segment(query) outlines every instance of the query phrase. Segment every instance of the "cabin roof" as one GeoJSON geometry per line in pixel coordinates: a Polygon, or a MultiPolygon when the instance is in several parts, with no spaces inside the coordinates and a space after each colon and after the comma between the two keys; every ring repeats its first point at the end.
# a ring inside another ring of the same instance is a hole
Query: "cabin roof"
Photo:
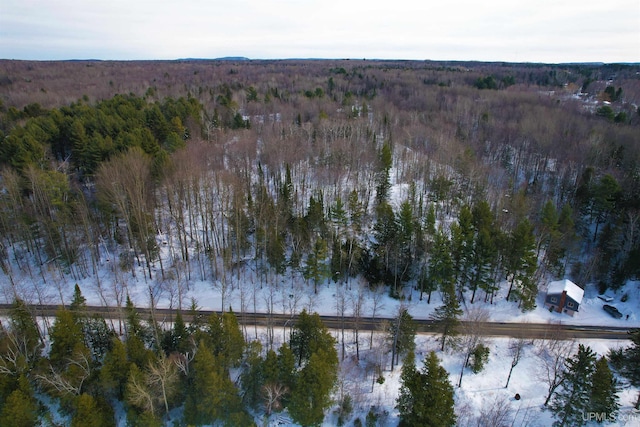
{"type": "Polygon", "coordinates": [[[581,303],[584,295],[584,290],[577,285],[571,281],[567,279],[562,279],[564,280],[554,281],[549,283],[548,286],[547,294],[562,294],[563,291],[566,291],[568,296],[572,299],[578,303],[581,303]]]}

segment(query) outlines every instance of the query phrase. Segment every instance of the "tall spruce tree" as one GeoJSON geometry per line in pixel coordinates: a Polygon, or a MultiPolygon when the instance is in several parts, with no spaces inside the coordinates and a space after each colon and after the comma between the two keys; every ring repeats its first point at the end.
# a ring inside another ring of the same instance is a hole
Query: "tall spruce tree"
{"type": "Polygon", "coordinates": [[[66,365],[73,352],[80,348],[84,347],[84,338],[81,324],[77,320],[71,311],[63,308],[57,312],[54,324],[50,331],[51,345],[51,349],[49,353],[49,358],[52,365],[61,368],[66,365]]]}
{"type": "Polygon", "coordinates": [[[312,279],[314,286],[314,293],[317,294],[318,284],[326,277],[330,275],[328,268],[329,267],[326,263],[327,251],[327,242],[321,238],[317,238],[312,249],[308,254],[304,271],[304,277],[307,279],[312,279]]]}
{"type": "MultiPolygon", "coordinates": [[[[260,390],[265,381],[264,378],[264,360],[261,356],[262,350],[262,344],[258,341],[253,341],[247,345],[247,354],[245,359],[246,367],[242,372],[240,379],[242,387],[242,394],[243,402],[250,407],[257,408],[260,403],[260,390]]],[[[272,352],[273,350],[268,351],[272,352]]]]}
{"type": "Polygon", "coordinates": [[[607,359],[603,356],[596,361],[592,381],[589,405],[589,411],[601,414],[607,414],[607,418],[618,411],[619,407],[618,398],[618,384],[609,367],[607,359]]]}
{"type": "Polygon", "coordinates": [[[534,277],[537,267],[537,258],[535,252],[535,238],[532,225],[526,218],[519,222],[509,237],[507,246],[506,259],[505,261],[506,273],[510,278],[510,287],[507,296],[508,301],[514,294],[519,300],[520,308],[524,311],[528,311],[535,308],[535,299],[538,291],[537,284],[534,277]]]}
{"type": "Polygon", "coordinates": [[[112,396],[120,400],[123,398],[129,373],[130,363],[127,359],[127,352],[124,344],[119,338],[114,337],[111,349],[105,355],[100,372],[100,380],[103,388],[108,396],[112,396]]]}
{"type": "Polygon", "coordinates": [[[31,427],[35,425],[38,417],[38,402],[34,397],[32,388],[25,376],[22,374],[18,380],[18,388],[14,390],[10,393],[0,409],[0,425],[4,426],[19,427],[31,427]]]}
{"type": "Polygon", "coordinates": [[[385,283],[391,286],[392,295],[395,295],[397,288],[396,272],[394,268],[394,263],[397,259],[396,255],[400,249],[399,224],[392,207],[389,203],[382,201],[376,208],[376,213],[377,219],[374,225],[374,232],[375,242],[373,246],[375,254],[375,263],[379,269],[377,273],[385,283]]]}
{"type": "Polygon", "coordinates": [[[409,351],[404,361],[401,371],[400,379],[401,385],[396,403],[396,408],[399,410],[400,414],[408,414],[412,412],[415,398],[414,399],[413,391],[421,388],[421,378],[415,364],[415,355],[414,351],[409,351]]]}
{"type": "Polygon", "coordinates": [[[218,362],[222,363],[225,368],[230,368],[239,364],[245,349],[245,343],[243,335],[236,316],[231,310],[230,312],[225,312],[221,315],[214,313],[210,316],[207,326],[206,343],[216,357],[218,362]]]}
{"type": "Polygon", "coordinates": [[[584,414],[590,410],[590,400],[592,389],[592,377],[595,370],[595,363],[596,359],[595,354],[590,347],[580,344],[576,355],[572,358],[566,360],[566,369],[563,375],[562,388],[555,394],[551,403],[550,408],[556,419],[554,423],[554,427],[575,426],[580,426],[585,424],[584,414]]]}
{"type": "Polygon", "coordinates": [[[463,312],[459,305],[458,301],[455,294],[455,287],[451,281],[442,288],[443,304],[439,307],[436,308],[431,318],[439,323],[442,331],[441,344],[441,351],[444,351],[445,346],[453,344],[456,336],[459,332],[458,330],[460,323],[459,317],[461,316],[463,312]]]}
{"type": "Polygon", "coordinates": [[[472,212],[468,205],[464,205],[460,211],[457,223],[451,224],[451,253],[455,277],[455,282],[458,288],[458,292],[461,300],[464,298],[463,293],[471,276],[473,260],[473,249],[474,233],[472,221],[472,212]]]}
{"type": "Polygon", "coordinates": [[[71,427],[110,427],[115,425],[113,412],[110,406],[106,405],[99,405],[98,400],[91,395],[84,393],[75,399],[74,406],[75,412],[71,421],[71,427]]]}
{"type": "Polygon", "coordinates": [[[449,380],[447,371],[441,366],[435,352],[430,352],[425,360],[422,370],[418,372],[415,368],[415,356],[410,352],[403,367],[401,375],[401,386],[396,408],[400,411],[400,426],[407,427],[451,427],[455,425],[457,419],[454,409],[454,394],[453,387],[449,380]]]}
{"type": "Polygon", "coordinates": [[[430,281],[437,287],[442,290],[446,288],[450,284],[455,284],[455,275],[453,261],[451,255],[450,241],[443,230],[439,229],[435,235],[433,250],[429,259],[428,266],[428,276],[430,281]]]}
{"type": "Polygon", "coordinates": [[[288,406],[289,411],[294,421],[304,426],[320,425],[324,418],[324,411],[332,405],[331,394],[337,379],[338,361],[336,349],[332,347],[327,351],[320,349],[313,353],[306,364],[299,373],[288,406]]]}
{"type": "Polygon", "coordinates": [[[232,425],[231,420],[234,414],[243,412],[240,396],[237,389],[229,377],[224,367],[204,342],[200,342],[193,363],[193,367],[190,372],[184,410],[184,418],[187,423],[196,425],[213,424],[218,420],[228,425],[232,425]]]}
{"type": "Polygon", "coordinates": [[[389,323],[387,340],[391,343],[392,353],[391,369],[393,370],[394,365],[398,363],[399,356],[406,353],[411,352],[415,350],[415,345],[416,325],[408,311],[405,307],[401,307],[396,319],[389,323]]]}
{"type": "Polygon", "coordinates": [[[377,205],[387,201],[389,195],[389,191],[391,187],[390,176],[390,170],[392,166],[393,158],[393,151],[390,143],[387,141],[382,146],[378,154],[379,158],[379,168],[376,174],[376,195],[375,200],[377,205]]]}
{"type": "Polygon", "coordinates": [[[327,354],[331,354],[331,349],[334,349],[335,340],[325,326],[317,313],[309,314],[304,309],[300,314],[298,319],[291,334],[290,343],[290,347],[297,359],[298,367],[302,366],[302,364],[310,359],[311,355],[319,350],[323,350],[327,354]]]}
{"type": "MultiPolygon", "coordinates": [[[[628,379],[633,386],[640,387],[640,329],[635,329],[629,332],[632,345],[619,351],[612,351],[609,356],[619,373],[628,379]]],[[[640,392],[639,392],[634,406],[636,409],[640,409],[640,392]]]]}

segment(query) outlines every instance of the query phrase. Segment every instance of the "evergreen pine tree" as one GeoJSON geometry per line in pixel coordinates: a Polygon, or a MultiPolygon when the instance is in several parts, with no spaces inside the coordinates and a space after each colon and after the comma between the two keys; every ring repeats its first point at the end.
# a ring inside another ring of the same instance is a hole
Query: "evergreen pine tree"
{"type": "Polygon", "coordinates": [[[336,231],[335,233],[341,240],[342,232],[347,226],[347,212],[340,196],[338,195],[336,198],[335,202],[331,209],[330,215],[331,221],[336,231]]]}
{"type": "MultiPolygon", "coordinates": [[[[629,332],[630,338],[632,345],[624,349],[618,354],[616,358],[619,359],[617,367],[622,375],[628,379],[633,386],[640,387],[640,329],[635,329],[629,332]]],[[[640,409],[640,392],[639,392],[634,406],[636,409],[640,409]]]]}
{"type": "Polygon", "coordinates": [[[324,411],[332,405],[331,394],[337,379],[338,360],[336,351],[333,347],[327,351],[319,349],[312,354],[307,363],[300,371],[288,405],[289,412],[293,420],[304,426],[320,425],[324,418],[324,411]]]}
{"type": "Polygon", "coordinates": [[[453,262],[451,255],[450,242],[443,229],[439,229],[436,233],[435,237],[433,250],[428,263],[428,277],[438,288],[442,290],[455,283],[455,274],[453,262]]]}
{"type": "Polygon", "coordinates": [[[558,253],[555,249],[558,240],[560,236],[558,229],[559,225],[559,216],[555,204],[550,200],[548,200],[543,206],[540,216],[540,223],[538,228],[539,240],[537,251],[538,256],[540,255],[540,251],[544,249],[545,252],[544,261],[548,268],[553,271],[554,267],[557,262],[557,257],[558,253]]]}
{"type": "Polygon", "coordinates": [[[33,392],[26,377],[22,375],[18,381],[18,388],[9,394],[0,411],[0,426],[23,427],[31,427],[36,425],[38,406],[37,402],[33,396],[33,392]]]}
{"type": "Polygon", "coordinates": [[[401,307],[400,311],[396,318],[390,322],[387,330],[388,334],[387,339],[390,341],[392,349],[392,371],[394,364],[398,363],[399,356],[406,353],[415,351],[415,346],[416,324],[406,308],[401,307]]]}
{"type": "Polygon", "coordinates": [[[332,348],[335,352],[335,340],[321,320],[317,313],[309,314],[304,309],[300,314],[292,332],[290,342],[291,349],[297,360],[298,366],[302,366],[303,362],[308,361],[312,354],[320,350],[324,350],[325,354],[330,355],[332,348]]]}
{"type": "Polygon", "coordinates": [[[574,426],[580,426],[585,424],[584,414],[590,410],[590,398],[592,390],[592,378],[595,368],[595,354],[591,348],[580,344],[576,355],[572,358],[566,360],[566,369],[563,375],[562,388],[556,392],[550,405],[550,408],[557,420],[553,423],[555,427],[574,426]]]}
{"type": "Polygon", "coordinates": [[[413,261],[415,257],[417,249],[417,241],[416,236],[421,233],[420,227],[414,217],[412,205],[409,201],[405,200],[401,205],[397,216],[398,230],[396,249],[394,254],[393,271],[395,279],[394,286],[397,286],[400,281],[406,282],[411,279],[413,261]]]}
{"type": "Polygon", "coordinates": [[[399,397],[397,401],[397,407],[400,413],[400,426],[407,427],[451,427],[455,426],[457,418],[454,411],[454,391],[449,379],[447,371],[441,366],[435,352],[430,352],[424,362],[424,366],[419,373],[415,370],[412,356],[407,357],[401,376],[401,387],[399,397]]]}
{"type": "Polygon", "coordinates": [[[421,389],[421,377],[415,366],[415,355],[414,351],[409,351],[404,361],[401,371],[400,379],[401,385],[396,403],[396,407],[402,416],[402,414],[409,414],[413,411],[414,395],[414,391],[421,389]]]}
{"type": "Polygon", "coordinates": [[[245,346],[244,338],[236,316],[232,311],[225,312],[221,315],[214,313],[210,316],[207,331],[207,343],[216,358],[222,363],[225,368],[230,368],[238,364],[244,352],[245,346]]]}
{"type": "Polygon", "coordinates": [[[312,251],[308,254],[304,271],[304,277],[307,279],[312,279],[314,286],[314,293],[317,293],[317,289],[318,285],[323,279],[329,275],[328,267],[325,261],[327,254],[327,244],[325,240],[321,238],[317,238],[313,246],[312,251]]]}
{"type": "Polygon", "coordinates": [[[455,292],[454,284],[450,282],[442,288],[443,305],[436,308],[431,318],[439,323],[442,331],[441,344],[441,351],[444,351],[445,345],[453,343],[458,332],[458,328],[460,324],[459,318],[463,312],[459,305],[455,292]]]}
{"type": "Polygon", "coordinates": [[[277,353],[273,350],[269,350],[266,355],[262,367],[262,374],[264,378],[264,383],[274,382],[279,380],[279,376],[278,357],[277,353]]]}
{"type": "Polygon", "coordinates": [[[392,156],[392,148],[390,142],[385,142],[382,147],[379,153],[379,168],[376,177],[376,198],[375,196],[376,205],[382,204],[388,200],[389,192],[391,187],[390,176],[390,171],[393,159],[392,156]]]}
{"type": "Polygon", "coordinates": [[[425,223],[424,226],[426,235],[432,239],[436,232],[436,217],[434,204],[430,203],[425,219],[425,223]]]}
{"type": "Polygon", "coordinates": [[[112,346],[105,356],[100,371],[100,379],[102,386],[107,393],[120,400],[123,398],[129,373],[130,363],[127,359],[127,353],[125,345],[118,338],[114,337],[112,346]]]}
{"type": "MultiPolygon", "coordinates": [[[[291,391],[294,387],[297,375],[295,355],[287,343],[284,343],[278,351],[278,356],[277,360],[278,364],[278,380],[291,391]]],[[[285,395],[284,400],[286,403],[287,399],[287,395],[285,395]]]]}
{"type": "Polygon", "coordinates": [[[164,334],[162,346],[164,351],[168,354],[175,352],[184,353],[190,349],[190,337],[189,332],[184,322],[181,312],[178,310],[174,321],[173,328],[164,332],[164,334]]]}
{"type": "MultiPolygon", "coordinates": [[[[397,284],[396,277],[397,273],[393,267],[396,260],[396,255],[399,249],[400,238],[399,233],[399,225],[391,205],[385,201],[376,206],[376,213],[377,219],[374,225],[374,232],[375,242],[373,247],[376,257],[376,263],[379,267],[378,275],[389,285],[393,285],[397,284]]],[[[397,287],[394,285],[392,295],[396,293],[397,287]]]]}
{"type": "Polygon", "coordinates": [[[75,413],[73,415],[71,422],[71,427],[110,427],[114,425],[114,418],[112,413],[108,413],[105,409],[109,410],[111,408],[105,404],[106,408],[98,406],[98,403],[94,397],[88,394],[83,393],[76,398],[74,404],[75,413]]]}
{"type": "Polygon", "coordinates": [[[365,210],[359,200],[357,190],[353,189],[349,195],[348,202],[349,219],[352,232],[356,234],[360,233],[362,228],[362,224],[363,218],[365,214],[365,210]]]}
{"type": "Polygon", "coordinates": [[[534,277],[537,267],[537,258],[535,252],[535,237],[533,233],[533,227],[527,219],[522,220],[524,221],[519,222],[511,234],[508,241],[505,264],[507,276],[511,277],[510,287],[507,296],[508,301],[515,292],[520,302],[520,306],[523,311],[528,311],[535,308],[535,300],[538,290],[534,277]]]}
{"type": "Polygon", "coordinates": [[[473,258],[473,245],[474,233],[472,219],[472,212],[468,205],[461,207],[457,223],[451,224],[451,254],[453,262],[454,276],[454,280],[458,287],[458,291],[461,300],[463,297],[463,293],[470,278],[471,274],[473,258]]]}
{"type": "Polygon", "coordinates": [[[153,352],[147,348],[147,344],[152,341],[151,336],[147,328],[145,328],[140,319],[138,313],[129,296],[127,295],[125,308],[126,320],[126,329],[125,344],[128,360],[138,366],[138,368],[145,368],[154,357],[153,352]]]}
{"type": "Polygon", "coordinates": [[[184,418],[186,423],[196,425],[213,424],[218,420],[228,423],[233,413],[242,412],[241,401],[235,386],[229,377],[225,369],[206,345],[201,342],[196,353],[190,373],[189,384],[187,391],[184,409],[184,418]]]}
{"type": "Polygon", "coordinates": [[[254,408],[258,408],[260,401],[260,390],[264,382],[263,367],[264,361],[261,356],[262,346],[259,341],[254,341],[248,344],[247,355],[245,361],[246,367],[242,372],[240,379],[242,390],[243,402],[250,407],[254,408]]]}
{"type": "Polygon", "coordinates": [[[72,312],[66,309],[61,309],[57,312],[55,321],[50,331],[51,345],[51,349],[49,353],[49,360],[54,367],[63,367],[68,363],[68,359],[77,348],[84,347],[84,337],[81,324],[77,322],[75,317],[72,312]]]}
{"type": "Polygon", "coordinates": [[[474,268],[471,275],[470,284],[472,291],[471,303],[474,302],[477,289],[479,288],[485,291],[486,294],[491,294],[497,290],[493,274],[495,264],[497,260],[497,249],[490,229],[486,228],[482,228],[477,231],[474,242],[472,256],[474,268]]]}
{"type": "Polygon", "coordinates": [[[618,387],[617,382],[612,373],[609,367],[606,357],[602,357],[597,360],[592,378],[592,384],[590,396],[589,412],[594,412],[600,414],[606,414],[606,419],[617,412],[619,408],[618,397],[618,387]]]}

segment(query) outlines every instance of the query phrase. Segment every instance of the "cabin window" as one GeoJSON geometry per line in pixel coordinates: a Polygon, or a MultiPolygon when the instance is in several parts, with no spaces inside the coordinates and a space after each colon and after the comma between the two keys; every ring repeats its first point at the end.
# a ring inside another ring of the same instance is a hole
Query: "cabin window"
{"type": "Polygon", "coordinates": [[[570,301],[567,302],[567,307],[570,308],[574,308],[574,303],[570,301]]]}
{"type": "Polygon", "coordinates": [[[550,296],[550,300],[552,303],[556,303],[558,301],[557,297],[553,296],[551,298],[550,296]]]}

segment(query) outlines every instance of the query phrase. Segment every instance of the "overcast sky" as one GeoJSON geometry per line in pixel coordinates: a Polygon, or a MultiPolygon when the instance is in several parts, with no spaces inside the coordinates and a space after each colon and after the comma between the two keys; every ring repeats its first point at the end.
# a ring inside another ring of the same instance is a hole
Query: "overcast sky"
{"type": "Polygon", "coordinates": [[[257,59],[286,58],[334,58],[411,59],[546,62],[640,62],[640,0],[442,0],[435,2],[420,0],[369,1],[351,0],[53,0],[0,0],[0,58],[44,60],[77,59],[129,60],[140,59],[214,58],[228,56],[242,56],[257,59]]]}

